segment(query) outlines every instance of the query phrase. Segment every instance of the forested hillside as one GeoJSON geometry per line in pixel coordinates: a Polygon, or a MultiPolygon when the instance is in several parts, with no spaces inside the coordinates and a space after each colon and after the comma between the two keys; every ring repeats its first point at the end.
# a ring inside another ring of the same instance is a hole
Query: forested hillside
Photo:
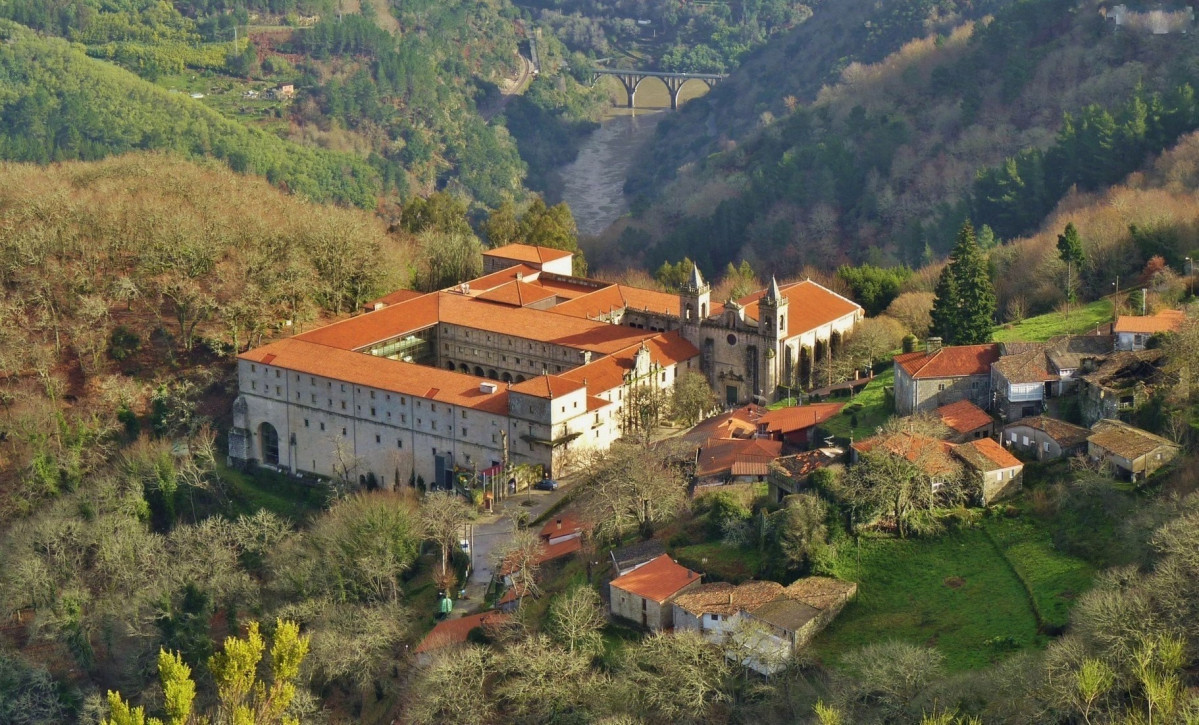
{"type": "MultiPolygon", "coordinates": [[[[15,2],[0,4],[0,16],[75,44],[71,49],[6,25],[3,33],[22,39],[5,51],[5,67],[13,82],[2,98],[7,133],[0,155],[12,160],[94,159],[131,149],[167,148],[222,158],[241,171],[266,175],[272,182],[314,198],[373,207],[379,197],[408,198],[445,187],[489,207],[524,196],[525,163],[504,124],[501,86],[528,80],[529,66],[518,54],[525,31],[513,6],[504,0],[484,2],[354,3],[352,7],[328,0],[158,3],[152,0],[15,2]],[[118,74],[108,63],[119,65],[160,89],[118,74]],[[357,179],[355,189],[334,178],[338,173],[357,179]]],[[[542,83],[554,88],[517,105],[514,124],[526,140],[534,137],[527,118],[547,121],[551,135],[539,145],[523,144],[543,174],[545,146],[570,147],[570,138],[553,135],[594,117],[598,95],[565,72],[566,59],[547,37],[542,83]]]]}
{"type": "Polygon", "coordinates": [[[304,147],[221,116],[193,99],[161,89],[120,68],[91,59],[63,40],[39,37],[17,24],[0,20],[0,159],[41,162],[77,159],[90,160],[135,150],[171,150],[195,157],[212,156],[223,160],[238,171],[263,175],[271,181],[318,201],[332,201],[372,208],[381,189],[378,174],[364,161],[348,154],[304,147]]]}
{"type": "MultiPolygon", "coordinates": [[[[739,259],[766,260],[792,271],[809,262],[825,266],[849,260],[915,264],[941,256],[966,215],[1008,237],[1034,230],[1069,188],[1098,189],[1117,181],[1199,123],[1186,69],[1195,55],[1188,36],[1116,31],[1095,2],[1025,0],[995,13],[994,19],[914,42],[876,64],[851,64],[810,103],[782,100],[758,118],[758,128],[683,173],[658,202],[635,220],[617,247],[625,254],[657,241],[650,262],[690,255],[708,268],[739,259]]],[[[660,141],[667,152],[679,146],[668,131],[660,141]]],[[[744,74],[730,83],[732,89],[757,82],[744,74]]]]}

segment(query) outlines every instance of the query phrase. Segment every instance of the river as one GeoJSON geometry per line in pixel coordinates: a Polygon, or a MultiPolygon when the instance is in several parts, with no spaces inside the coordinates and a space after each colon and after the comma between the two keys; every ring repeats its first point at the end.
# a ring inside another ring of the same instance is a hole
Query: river
{"type": "MultiPolygon", "coordinates": [[[[637,109],[627,109],[625,91],[615,79],[604,78],[612,93],[613,103],[606,111],[599,127],[584,142],[575,161],[555,171],[553,175],[554,188],[548,195],[553,202],[565,201],[571,209],[581,235],[598,236],[613,222],[628,212],[628,202],[623,193],[623,187],[628,171],[636,161],[636,151],[653,135],[655,127],[670,111],[670,98],[665,86],[657,79],[647,79],[641,83],[636,96],[637,109]]],[[[701,82],[691,80],[681,91],[680,101],[686,101],[705,94],[709,88],[701,82]]]]}

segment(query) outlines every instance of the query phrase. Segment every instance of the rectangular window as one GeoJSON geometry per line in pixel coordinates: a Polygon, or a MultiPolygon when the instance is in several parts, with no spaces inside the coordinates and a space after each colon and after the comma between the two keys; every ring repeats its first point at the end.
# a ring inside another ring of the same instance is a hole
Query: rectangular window
{"type": "Polygon", "coordinates": [[[344,438],[347,434],[347,430],[344,426],[342,429],[342,435],[344,438]]]}
{"type": "Polygon", "coordinates": [[[431,408],[431,412],[437,412],[437,408],[435,403],[431,403],[430,408],[431,408]]]}
{"type": "Polygon", "coordinates": [[[405,424],[407,423],[406,414],[401,414],[401,422],[405,424]]]}
{"type": "Polygon", "coordinates": [[[461,416],[464,420],[465,419],[467,418],[467,414],[466,410],[462,410],[461,412],[461,416]]]}
{"type": "Polygon", "coordinates": [[[463,427],[461,430],[461,434],[464,438],[468,435],[467,428],[463,427]]]}
{"type": "Polygon", "coordinates": [[[370,410],[370,415],[372,416],[376,416],[376,409],[375,407],[371,407],[370,410]]]}
{"type": "Polygon", "coordinates": [[[403,443],[401,439],[397,439],[397,448],[403,448],[403,443]]]}
{"type": "Polygon", "coordinates": [[[304,427],[307,428],[309,427],[309,419],[305,418],[307,419],[304,419],[304,427]]]}
{"type": "Polygon", "coordinates": [[[346,403],[343,399],[343,401],[341,401],[341,409],[344,410],[346,409],[346,403]]]}
{"type": "Polygon", "coordinates": [[[312,405],[317,403],[317,398],[315,394],[311,394],[311,401],[312,405]]]}
{"type": "Polygon", "coordinates": [[[256,366],[252,364],[251,367],[251,372],[256,372],[256,366]]]}
{"type": "Polygon", "coordinates": [[[279,386],[275,386],[275,391],[276,395],[281,395],[281,387],[279,386]]]}
{"type": "Polygon", "coordinates": [[[251,380],[251,389],[253,390],[257,390],[256,381],[251,380]]]}
{"type": "Polygon", "coordinates": [[[436,420],[431,421],[432,429],[433,430],[438,430],[438,424],[436,420]]]}
{"type": "Polygon", "coordinates": [[[346,386],[344,383],[340,385],[340,388],[341,392],[346,392],[346,386]]]}
{"type": "Polygon", "coordinates": [[[1050,448],[1050,446],[1049,442],[1044,442],[1043,445],[1043,449],[1045,452],[1049,452],[1050,448]]]}
{"type": "Polygon", "coordinates": [[[377,435],[376,433],[375,438],[376,443],[380,443],[381,441],[381,437],[378,433],[377,435]]]}
{"type": "Polygon", "coordinates": [[[281,374],[281,370],[277,369],[275,371],[275,376],[277,379],[280,378],[281,374]]]}
{"type": "Polygon", "coordinates": [[[310,377],[310,385],[315,385],[315,378],[311,376],[310,377]]]}
{"type": "Polygon", "coordinates": [[[375,391],[373,390],[372,389],[369,396],[371,400],[375,399],[376,395],[375,391]]]}
{"type": "Polygon", "coordinates": [[[323,423],[322,421],[319,425],[321,431],[325,431],[326,429],[324,421],[323,423]]]}

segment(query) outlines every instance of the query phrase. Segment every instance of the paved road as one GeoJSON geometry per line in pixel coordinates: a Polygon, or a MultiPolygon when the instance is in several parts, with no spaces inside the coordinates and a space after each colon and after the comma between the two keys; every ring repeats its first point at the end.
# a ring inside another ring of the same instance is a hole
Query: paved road
{"type": "Polygon", "coordinates": [[[493,556],[507,541],[511,533],[513,524],[510,515],[520,511],[527,511],[530,523],[561,500],[569,490],[570,484],[564,481],[555,492],[533,491],[528,494],[521,492],[503,500],[497,505],[495,513],[481,516],[474,524],[472,551],[472,571],[467,584],[467,599],[455,601],[454,615],[460,616],[480,606],[493,573],[493,556]],[[526,500],[531,505],[525,506],[526,500]]]}

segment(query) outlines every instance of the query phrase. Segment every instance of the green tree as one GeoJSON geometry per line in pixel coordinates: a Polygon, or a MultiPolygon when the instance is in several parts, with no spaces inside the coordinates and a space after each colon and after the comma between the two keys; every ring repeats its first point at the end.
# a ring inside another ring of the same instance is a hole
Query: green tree
{"type": "Polygon", "coordinates": [[[966,219],[961,228],[947,265],[942,271],[935,290],[936,296],[932,313],[933,330],[941,336],[947,344],[964,345],[985,343],[991,339],[996,303],[996,299],[986,256],[979,247],[970,221],[966,219]]]}
{"type": "Polygon", "coordinates": [[[488,243],[493,247],[500,247],[520,240],[520,224],[515,206],[511,201],[506,201],[497,208],[491,211],[483,227],[483,233],[488,243]]]}
{"type": "Polygon", "coordinates": [[[797,494],[786,497],[783,508],[771,515],[778,557],[784,568],[791,571],[804,569],[828,547],[828,534],[825,522],[829,508],[818,496],[811,494],[797,494]]]}
{"type": "Polygon", "coordinates": [[[703,374],[693,371],[686,371],[676,379],[673,390],[672,399],[672,414],[689,425],[693,425],[718,405],[718,398],[703,374]]]}
{"type": "Polygon", "coordinates": [[[1063,233],[1057,236],[1057,248],[1059,252],[1059,258],[1067,265],[1066,290],[1066,317],[1069,318],[1070,304],[1076,301],[1075,281],[1073,271],[1075,265],[1081,265],[1085,260],[1085,255],[1079,234],[1073,222],[1069,222],[1066,226],[1063,233]]]}

